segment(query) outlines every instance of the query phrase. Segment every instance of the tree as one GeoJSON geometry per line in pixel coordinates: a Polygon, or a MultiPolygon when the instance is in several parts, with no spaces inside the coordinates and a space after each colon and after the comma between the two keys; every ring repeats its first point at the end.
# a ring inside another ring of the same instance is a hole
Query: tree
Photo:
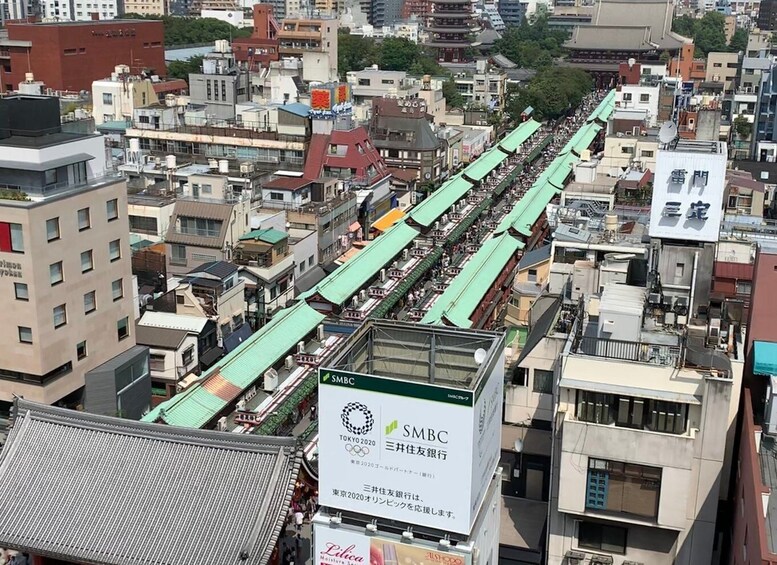
{"type": "Polygon", "coordinates": [[[723,15],[713,10],[704,14],[703,18],[697,19],[690,16],[682,16],[673,20],[672,29],[679,34],[694,40],[695,49],[694,56],[699,57],[704,57],[711,52],[724,52],[729,50],[725,37],[725,19],[723,15]]]}
{"type": "Polygon", "coordinates": [[[163,21],[165,36],[165,46],[202,44],[211,43],[220,39],[225,39],[229,40],[242,37],[250,37],[252,31],[250,27],[244,28],[237,28],[226,22],[213,18],[178,17],[172,16],[143,16],[131,13],[124,16],[126,18],[136,19],[159,20],[163,21]]]}
{"type": "Polygon", "coordinates": [[[738,28],[733,35],[729,43],[729,50],[733,52],[745,52],[747,49],[749,35],[747,30],[743,28],[738,28]]]}
{"type": "Polygon", "coordinates": [[[590,92],[593,86],[593,82],[589,74],[579,69],[563,67],[552,67],[541,70],[525,87],[510,91],[506,110],[512,119],[517,121],[524,110],[529,106],[534,107],[534,114],[540,119],[556,119],[580,104],[584,96],[590,92]]]}
{"type": "Polygon", "coordinates": [[[338,35],[338,68],[342,77],[345,77],[346,73],[350,71],[358,71],[376,63],[376,49],[374,40],[362,36],[356,35],[341,31],[338,35]]]}
{"type": "Polygon", "coordinates": [[[735,132],[741,140],[748,140],[752,133],[752,125],[745,116],[739,115],[733,122],[735,132]]]}
{"type": "Polygon", "coordinates": [[[520,26],[507,28],[500,39],[494,43],[494,52],[501,54],[522,67],[541,68],[549,66],[553,59],[563,55],[563,44],[567,38],[567,32],[552,28],[548,25],[547,14],[543,12],[537,14],[531,23],[525,20],[520,26]]]}
{"type": "Polygon", "coordinates": [[[464,100],[462,96],[458,91],[455,82],[450,78],[444,82],[442,86],[442,91],[448,107],[453,108],[462,108],[464,105],[464,100]]]}
{"type": "Polygon", "coordinates": [[[188,82],[190,73],[199,73],[202,66],[203,56],[195,56],[186,60],[180,61],[171,61],[168,65],[168,77],[173,78],[184,79],[188,82]]]}

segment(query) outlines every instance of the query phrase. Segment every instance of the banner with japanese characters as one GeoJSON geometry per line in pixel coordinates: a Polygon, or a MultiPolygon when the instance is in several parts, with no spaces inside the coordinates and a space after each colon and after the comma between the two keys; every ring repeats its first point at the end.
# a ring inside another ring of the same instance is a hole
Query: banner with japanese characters
{"type": "Polygon", "coordinates": [[[501,412],[501,376],[493,374],[478,391],[459,389],[326,369],[319,369],[319,491],[321,504],[328,507],[460,533],[469,534],[488,484],[498,463],[501,419],[492,415],[501,412]],[[479,438],[484,440],[482,446],[476,445],[479,438]]]}
{"type": "Polygon", "coordinates": [[[367,535],[364,530],[358,531],[342,528],[333,528],[316,524],[314,528],[314,565],[471,565],[471,554],[453,551],[441,551],[438,545],[415,539],[412,544],[402,542],[378,535],[367,535]]]}

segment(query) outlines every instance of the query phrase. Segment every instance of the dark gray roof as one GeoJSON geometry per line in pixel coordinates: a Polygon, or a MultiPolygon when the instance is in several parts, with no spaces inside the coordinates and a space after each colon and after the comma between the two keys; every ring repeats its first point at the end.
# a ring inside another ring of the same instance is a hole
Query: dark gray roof
{"type": "Polygon", "coordinates": [[[379,148],[391,148],[410,149],[425,151],[437,150],[441,144],[430,124],[426,119],[399,117],[382,115],[377,117],[378,127],[389,132],[412,132],[413,142],[408,142],[403,139],[389,139],[373,130],[371,133],[375,146],[379,148]]]}
{"type": "Polygon", "coordinates": [[[550,304],[547,308],[539,317],[536,322],[530,329],[524,346],[515,364],[519,365],[549,332],[552,329],[561,307],[561,301],[558,297],[554,302],[550,304]]]}
{"type": "Polygon", "coordinates": [[[178,348],[189,333],[185,331],[180,330],[139,325],[136,328],[136,342],[141,345],[166,349],[174,350],[178,348]]]}
{"type": "Polygon", "coordinates": [[[545,246],[534,249],[524,254],[519,262],[518,266],[519,270],[532,266],[550,258],[551,245],[545,245],[545,246]]]}
{"type": "Polygon", "coordinates": [[[165,239],[166,243],[189,245],[221,249],[224,244],[229,225],[228,221],[231,217],[233,210],[233,205],[224,203],[212,203],[190,200],[176,200],[169,227],[165,239]],[[220,233],[214,237],[184,234],[176,232],[176,225],[180,216],[198,218],[220,220],[222,224],[220,233]]]}
{"type": "Polygon", "coordinates": [[[18,512],[4,512],[0,518],[0,546],[79,563],[127,565],[267,565],[287,513],[302,457],[293,438],[266,437],[187,429],[89,414],[18,400],[14,422],[0,457],[0,488],[18,512]]]}
{"type": "Polygon", "coordinates": [[[237,266],[227,261],[213,261],[211,262],[203,263],[188,273],[188,275],[195,275],[208,274],[221,280],[227,278],[238,270],[237,266]]]}

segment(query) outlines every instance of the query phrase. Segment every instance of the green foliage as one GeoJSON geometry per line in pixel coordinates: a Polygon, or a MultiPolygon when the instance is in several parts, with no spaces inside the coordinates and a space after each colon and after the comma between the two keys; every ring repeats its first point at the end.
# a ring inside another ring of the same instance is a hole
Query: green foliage
{"type": "Polygon", "coordinates": [[[736,51],[739,49],[732,49],[726,44],[725,33],[725,19],[723,15],[713,10],[704,14],[703,18],[697,19],[687,15],[674,19],[672,29],[679,34],[693,39],[695,47],[694,57],[704,57],[711,52],[724,52],[732,50],[736,51]]]}
{"type": "Polygon", "coordinates": [[[338,68],[343,78],[348,71],[358,71],[377,63],[382,70],[389,70],[406,71],[413,75],[434,74],[441,74],[445,72],[430,55],[424,52],[423,47],[403,38],[386,38],[381,42],[377,42],[373,39],[348,33],[341,30],[338,36],[338,68]]]}
{"type": "Polygon", "coordinates": [[[188,84],[189,74],[192,73],[199,73],[202,65],[203,56],[196,56],[182,61],[173,61],[168,64],[168,78],[177,78],[186,80],[188,84]]]}
{"type": "Polygon", "coordinates": [[[510,91],[506,111],[513,120],[518,120],[524,109],[531,105],[534,109],[534,115],[539,119],[556,119],[580,104],[584,96],[592,90],[593,82],[589,74],[579,69],[563,67],[552,67],[541,70],[525,87],[516,89],[510,91]]]}
{"type": "Polygon", "coordinates": [[[464,105],[464,99],[458,91],[455,83],[452,79],[448,79],[443,83],[442,88],[443,96],[445,99],[448,108],[462,108],[464,105]]]}
{"type": "Polygon", "coordinates": [[[561,30],[553,29],[548,26],[546,14],[540,14],[530,23],[525,21],[518,27],[509,27],[502,35],[501,39],[497,40],[494,45],[494,52],[501,54],[520,66],[525,67],[541,69],[552,65],[553,59],[563,55],[563,44],[567,37],[567,33],[561,30]]]}
{"type": "Polygon", "coordinates": [[[18,190],[0,189],[0,200],[30,201],[28,196],[25,192],[18,190]]]}
{"type": "Polygon", "coordinates": [[[734,121],[733,124],[735,132],[739,138],[743,140],[747,140],[751,136],[753,127],[751,123],[743,115],[739,115],[734,121]]]}
{"type": "Polygon", "coordinates": [[[749,35],[747,30],[743,28],[737,28],[729,43],[729,50],[733,52],[745,52],[747,49],[748,39],[749,35]]]}
{"type": "Polygon", "coordinates": [[[136,14],[126,14],[124,18],[158,20],[163,22],[165,34],[165,46],[204,44],[211,43],[220,39],[231,39],[251,36],[251,28],[237,28],[228,23],[212,18],[202,18],[167,16],[143,16],[136,14]]]}

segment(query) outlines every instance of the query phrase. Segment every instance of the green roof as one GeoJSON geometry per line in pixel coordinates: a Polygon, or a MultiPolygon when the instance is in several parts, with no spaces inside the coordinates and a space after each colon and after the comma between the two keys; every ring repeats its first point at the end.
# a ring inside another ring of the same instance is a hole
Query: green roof
{"type": "Polygon", "coordinates": [[[317,293],[333,304],[342,305],[353,296],[372,279],[377,275],[381,268],[385,266],[418,236],[420,232],[403,222],[399,222],[368,245],[359,253],[319,283],[310,294],[317,293]]]}
{"type": "Polygon", "coordinates": [[[577,141],[572,147],[572,149],[576,154],[581,155],[584,150],[588,149],[588,148],[601,130],[603,127],[595,123],[591,123],[582,127],[579,131],[580,135],[577,141]]]}
{"type": "Polygon", "coordinates": [[[531,119],[523,123],[504,138],[498,145],[503,150],[509,153],[513,153],[533,134],[541,127],[540,123],[532,119],[531,119]]]}
{"type": "Polygon", "coordinates": [[[547,182],[559,189],[565,188],[564,187],[566,180],[572,172],[572,166],[580,160],[579,157],[569,152],[568,154],[557,157],[553,162],[551,166],[551,171],[548,177],[547,182]]]}
{"type": "Polygon", "coordinates": [[[143,418],[143,421],[152,422],[162,417],[163,421],[171,425],[198,428],[210,421],[234,399],[223,399],[207,391],[202,385],[210,377],[217,374],[243,392],[248,388],[300,341],[326,318],[303,302],[298,302],[293,306],[283,309],[266,325],[253,334],[203,375],[198,382],[182,393],[161,404],[143,418]]]}
{"type": "Polygon", "coordinates": [[[451,208],[451,206],[465,196],[472,187],[472,183],[459,174],[453,177],[446,182],[419,204],[412,208],[409,214],[410,218],[416,223],[425,227],[429,227],[447,211],[451,208]]]}
{"type": "Polygon", "coordinates": [[[577,144],[581,138],[583,134],[583,126],[575,132],[575,133],[565,145],[561,151],[560,151],[559,155],[565,154],[572,150],[577,144]]]}
{"type": "Polygon", "coordinates": [[[251,240],[259,240],[271,244],[275,244],[288,238],[288,234],[273,228],[269,228],[265,229],[252,230],[239,238],[240,241],[251,240]]]}
{"type": "Polygon", "coordinates": [[[495,147],[482,155],[473,163],[463,170],[462,175],[473,181],[478,182],[484,178],[509,157],[497,147],[495,147]]]}
{"type": "Polygon", "coordinates": [[[586,121],[591,122],[597,119],[603,122],[607,121],[614,110],[615,106],[615,90],[613,89],[604,98],[586,121]]]}
{"type": "Polygon", "coordinates": [[[500,234],[511,228],[525,236],[531,235],[531,228],[545,209],[547,205],[559,191],[548,182],[545,182],[541,184],[535,183],[520,200],[516,203],[511,211],[502,219],[495,232],[496,234],[500,234]]]}
{"type": "Polygon", "coordinates": [[[469,328],[473,325],[470,317],[481,302],[492,284],[497,278],[516,251],[523,247],[522,243],[506,233],[487,241],[470,260],[453,280],[443,294],[437,299],[420,322],[430,324],[441,324],[444,319],[460,328],[469,328]]]}

